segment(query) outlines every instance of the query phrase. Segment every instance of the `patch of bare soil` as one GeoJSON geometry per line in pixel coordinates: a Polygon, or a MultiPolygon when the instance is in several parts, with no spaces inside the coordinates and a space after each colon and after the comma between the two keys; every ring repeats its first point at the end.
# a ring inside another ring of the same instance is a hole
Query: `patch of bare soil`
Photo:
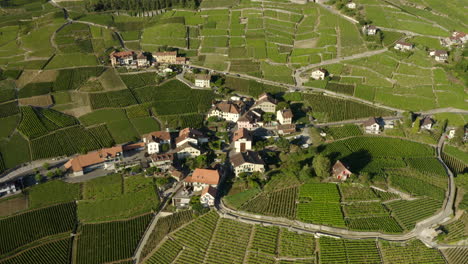
{"type": "Polygon", "coordinates": [[[22,105],[29,105],[34,106],[45,107],[49,106],[53,104],[53,101],[51,95],[42,95],[38,96],[35,96],[27,98],[22,98],[18,99],[19,104],[22,105]]]}
{"type": "Polygon", "coordinates": [[[28,208],[28,200],[26,196],[21,195],[20,197],[8,199],[4,201],[0,201],[0,217],[2,217],[10,215],[20,211],[25,210],[28,208]]]}

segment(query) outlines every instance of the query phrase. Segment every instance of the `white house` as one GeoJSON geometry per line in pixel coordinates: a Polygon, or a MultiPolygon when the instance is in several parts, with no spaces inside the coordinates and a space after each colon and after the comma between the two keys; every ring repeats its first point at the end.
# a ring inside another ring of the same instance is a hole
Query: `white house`
{"type": "Polygon", "coordinates": [[[204,136],[204,134],[200,131],[196,129],[190,128],[186,128],[179,131],[179,136],[175,139],[176,143],[176,147],[178,147],[188,142],[199,145],[208,142],[208,137],[204,136]]]}
{"type": "Polygon", "coordinates": [[[428,116],[424,117],[421,121],[420,126],[421,131],[423,129],[427,130],[431,130],[434,123],[435,123],[433,119],[428,116]]]}
{"type": "Polygon", "coordinates": [[[214,205],[217,192],[217,189],[211,186],[206,186],[202,191],[200,199],[201,204],[205,207],[215,206],[214,205]]]}
{"type": "Polygon", "coordinates": [[[250,132],[250,131],[245,128],[241,128],[234,132],[233,136],[233,140],[235,147],[235,151],[238,152],[242,152],[247,151],[252,149],[252,136],[250,132]]]}
{"type": "Polygon", "coordinates": [[[453,139],[455,136],[455,131],[456,133],[455,129],[451,129],[450,131],[449,129],[448,136],[447,134],[448,139],[453,139]]]}
{"type": "Polygon", "coordinates": [[[173,205],[174,206],[177,208],[187,208],[190,204],[191,197],[191,193],[187,190],[182,189],[174,195],[172,199],[173,205]]]}
{"type": "Polygon", "coordinates": [[[381,131],[381,126],[378,121],[375,117],[372,117],[363,123],[365,133],[372,134],[379,134],[381,131]]]}
{"type": "Polygon", "coordinates": [[[7,184],[0,186],[0,197],[4,195],[11,194],[12,194],[18,191],[17,190],[15,184],[7,184]]]}
{"type": "Polygon", "coordinates": [[[186,142],[175,149],[176,154],[177,152],[177,156],[179,159],[183,159],[189,157],[196,157],[201,155],[203,153],[202,152],[201,148],[197,145],[191,142],[186,142]]]}
{"type": "Polygon", "coordinates": [[[262,93],[264,94],[260,95],[258,99],[252,107],[252,109],[260,109],[264,112],[275,113],[276,107],[277,103],[278,104],[277,100],[272,97],[271,94],[267,93],[262,93]]]}
{"type": "Polygon", "coordinates": [[[213,105],[209,112],[208,113],[207,118],[214,116],[232,122],[237,122],[240,116],[244,113],[245,105],[242,101],[233,102],[229,101],[223,101],[213,105]]]}
{"type": "Polygon", "coordinates": [[[260,157],[257,152],[251,151],[247,151],[245,152],[237,153],[231,156],[230,160],[235,173],[236,177],[241,173],[245,172],[249,173],[258,172],[264,172],[265,170],[265,165],[263,161],[260,157]]]}
{"type": "Polygon", "coordinates": [[[413,45],[410,43],[405,42],[401,41],[399,41],[395,44],[394,49],[401,51],[409,51],[413,49],[413,45]]]}
{"type": "Polygon", "coordinates": [[[346,7],[350,9],[356,9],[356,3],[352,2],[350,2],[346,4],[346,7]]]}
{"type": "Polygon", "coordinates": [[[161,148],[161,145],[166,144],[171,144],[171,136],[169,132],[163,131],[156,131],[143,135],[142,139],[145,144],[146,145],[148,154],[152,154],[159,153],[161,148]]]}
{"type": "Polygon", "coordinates": [[[195,77],[195,86],[197,87],[206,88],[210,88],[210,84],[211,76],[207,74],[197,74],[195,77]]]}
{"type": "Polygon", "coordinates": [[[376,26],[372,25],[364,25],[362,28],[363,33],[367,35],[376,35],[378,30],[378,28],[376,26]]]}
{"type": "Polygon", "coordinates": [[[141,52],[127,51],[123,51],[119,52],[113,51],[110,55],[110,59],[112,67],[119,66],[123,66],[133,68],[146,67],[150,65],[150,61],[148,59],[146,55],[145,55],[141,52]]]}
{"type": "Polygon", "coordinates": [[[281,125],[292,124],[293,113],[292,113],[291,109],[284,109],[282,110],[278,110],[277,113],[276,118],[277,120],[281,125]]]}
{"type": "Polygon", "coordinates": [[[448,57],[448,52],[443,50],[433,50],[435,51],[430,51],[430,56],[434,57],[434,59],[438,62],[443,62],[447,61],[448,57]]]}
{"type": "Polygon", "coordinates": [[[465,44],[468,40],[468,36],[466,33],[457,31],[453,31],[455,32],[452,32],[452,36],[448,37],[449,38],[440,39],[440,43],[444,46],[447,47],[453,45],[461,45],[465,44]]]}
{"type": "Polygon", "coordinates": [[[327,71],[325,69],[319,68],[321,69],[317,69],[313,71],[312,70],[311,77],[312,79],[317,80],[324,80],[327,74],[327,71]]]}
{"type": "Polygon", "coordinates": [[[202,169],[196,168],[193,173],[185,178],[183,182],[184,186],[191,186],[195,192],[201,191],[205,188],[210,186],[216,188],[219,183],[220,177],[218,170],[206,169],[202,169]]]}

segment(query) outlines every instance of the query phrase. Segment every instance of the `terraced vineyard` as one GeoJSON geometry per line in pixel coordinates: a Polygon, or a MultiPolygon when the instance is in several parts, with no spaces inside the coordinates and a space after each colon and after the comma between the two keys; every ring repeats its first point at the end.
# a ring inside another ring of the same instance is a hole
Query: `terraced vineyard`
{"type": "Polygon", "coordinates": [[[3,219],[0,220],[0,235],[2,238],[0,242],[0,255],[4,254],[44,237],[67,232],[71,233],[72,230],[76,223],[76,208],[75,203],[67,203],[30,211],[3,219]],[[15,233],[15,235],[11,235],[11,231],[15,233]]]}
{"type": "Polygon", "coordinates": [[[436,249],[429,248],[424,245],[421,241],[417,240],[414,240],[403,243],[398,243],[383,241],[379,241],[379,245],[384,263],[426,263],[428,264],[445,263],[445,261],[441,253],[436,249]]]}
{"type": "Polygon", "coordinates": [[[441,209],[442,202],[427,198],[425,199],[419,199],[411,201],[400,200],[387,203],[386,205],[390,210],[391,212],[402,226],[404,229],[410,230],[414,228],[416,222],[422,220],[435,214],[437,210],[441,209]],[[417,211],[413,210],[418,207],[417,211]]]}
{"type": "Polygon", "coordinates": [[[58,240],[46,243],[23,251],[13,257],[7,258],[0,260],[0,263],[5,264],[28,264],[32,263],[39,264],[48,264],[52,263],[61,264],[65,264],[69,263],[70,259],[71,249],[71,238],[66,238],[64,239],[58,240]]]}

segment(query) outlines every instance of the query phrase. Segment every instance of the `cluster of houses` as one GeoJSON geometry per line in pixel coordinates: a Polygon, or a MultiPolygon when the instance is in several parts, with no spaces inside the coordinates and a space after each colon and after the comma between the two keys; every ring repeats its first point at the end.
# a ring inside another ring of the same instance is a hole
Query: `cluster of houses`
{"type": "Polygon", "coordinates": [[[232,123],[236,123],[238,129],[245,129],[251,131],[262,128],[276,132],[281,135],[292,133],[296,131],[296,126],[292,123],[293,115],[291,109],[286,109],[276,110],[278,102],[270,93],[265,93],[259,96],[258,100],[253,103],[247,99],[243,100],[237,100],[221,101],[214,104],[208,113],[208,117],[217,117],[232,123]],[[270,120],[265,120],[264,118],[267,113],[272,115],[276,114],[276,121],[270,120]]]}
{"type": "Polygon", "coordinates": [[[454,31],[450,37],[445,38],[441,38],[440,41],[441,45],[445,47],[458,46],[464,46],[465,42],[466,44],[468,40],[468,36],[466,33],[457,31],[454,31]]]}
{"type": "MultiPolygon", "coordinates": [[[[371,117],[369,119],[362,123],[363,128],[365,133],[368,134],[379,134],[386,129],[390,129],[394,128],[394,122],[392,121],[386,121],[381,118],[371,117]]],[[[435,122],[430,116],[426,116],[421,119],[419,124],[417,124],[413,123],[413,127],[415,125],[419,125],[420,129],[423,130],[427,130],[429,131],[433,129],[433,124],[434,126],[435,122]]]]}
{"type": "Polygon", "coordinates": [[[174,64],[179,65],[188,63],[186,57],[177,56],[177,51],[161,52],[157,52],[153,55],[149,54],[139,51],[113,51],[110,55],[110,60],[112,67],[124,67],[134,69],[141,68],[145,68],[155,64],[155,63],[167,65],[168,64],[174,64]]]}

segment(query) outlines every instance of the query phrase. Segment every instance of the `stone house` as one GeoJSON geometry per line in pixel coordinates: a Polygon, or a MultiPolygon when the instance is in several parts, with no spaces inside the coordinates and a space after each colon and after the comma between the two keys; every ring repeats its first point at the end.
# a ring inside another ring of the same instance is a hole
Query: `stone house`
{"type": "Polygon", "coordinates": [[[448,59],[448,52],[444,50],[433,50],[435,51],[430,51],[430,53],[429,53],[431,57],[435,57],[433,58],[438,62],[446,62],[448,59]]]}
{"type": "Polygon", "coordinates": [[[399,41],[395,44],[394,49],[401,51],[409,51],[413,49],[413,44],[401,41],[399,41]]]}
{"type": "Polygon", "coordinates": [[[206,88],[210,88],[210,86],[211,76],[208,74],[197,74],[195,77],[195,86],[197,87],[206,88]]]}
{"type": "Polygon", "coordinates": [[[420,123],[420,129],[423,130],[431,130],[434,123],[435,123],[433,119],[428,116],[427,116],[423,118],[420,123]]]}
{"type": "Polygon", "coordinates": [[[171,136],[169,132],[165,131],[156,131],[143,135],[142,139],[146,146],[148,154],[150,154],[159,153],[161,149],[161,145],[166,144],[171,144],[171,136]]]}
{"type": "Polygon", "coordinates": [[[339,160],[333,165],[332,169],[332,173],[333,177],[339,180],[345,181],[346,180],[350,177],[352,173],[346,165],[339,160]]]}
{"type": "Polygon", "coordinates": [[[234,102],[228,101],[222,101],[213,105],[211,109],[209,111],[207,115],[208,118],[213,116],[232,122],[236,122],[245,111],[245,104],[241,101],[234,102]]]}
{"type": "Polygon", "coordinates": [[[252,149],[252,145],[253,141],[251,132],[245,128],[241,128],[234,132],[232,140],[234,143],[236,153],[237,152],[242,152],[247,151],[252,149]]]}
{"type": "Polygon", "coordinates": [[[290,124],[292,124],[293,113],[292,113],[291,109],[284,109],[282,110],[278,110],[277,113],[276,118],[279,123],[283,125],[290,124]]]}
{"type": "Polygon", "coordinates": [[[319,68],[321,69],[317,69],[313,71],[312,70],[311,77],[312,79],[317,80],[324,80],[328,73],[325,69],[319,68]]]}
{"type": "Polygon", "coordinates": [[[374,25],[364,25],[362,28],[362,32],[366,35],[376,35],[378,30],[378,28],[374,25]]]}
{"type": "Polygon", "coordinates": [[[247,173],[260,172],[264,172],[265,170],[265,164],[257,152],[251,151],[247,151],[245,152],[236,153],[230,157],[231,164],[234,170],[236,177],[238,177],[240,173],[247,172],[247,173]]]}
{"type": "Polygon", "coordinates": [[[381,125],[378,119],[374,117],[371,117],[363,123],[363,125],[365,133],[370,134],[379,134],[381,131],[381,125]]]}
{"type": "Polygon", "coordinates": [[[247,112],[242,116],[238,119],[237,123],[238,129],[240,129],[244,128],[250,130],[254,130],[258,128],[263,126],[264,124],[262,117],[264,113],[261,109],[254,109],[247,112]]]}
{"type": "Polygon", "coordinates": [[[259,96],[258,100],[256,101],[252,107],[252,109],[260,109],[264,112],[271,113],[275,113],[276,107],[278,103],[276,99],[273,98],[271,94],[267,93],[263,93],[263,94],[259,96]]]}

